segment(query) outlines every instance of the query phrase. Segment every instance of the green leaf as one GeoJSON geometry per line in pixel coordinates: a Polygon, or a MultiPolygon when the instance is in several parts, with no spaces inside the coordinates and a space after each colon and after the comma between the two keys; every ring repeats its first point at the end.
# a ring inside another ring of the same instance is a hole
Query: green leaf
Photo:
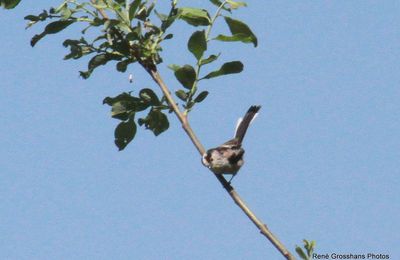
{"type": "Polygon", "coordinates": [[[42,39],[46,34],[42,33],[41,34],[37,34],[33,36],[30,42],[31,46],[34,47],[38,41],[42,39]]]}
{"type": "Polygon", "coordinates": [[[208,95],[209,93],[208,91],[204,91],[200,93],[194,100],[194,102],[198,103],[202,102],[208,95]]]}
{"type": "Polygon", "coordinates": [[[48,34],[54,34],[59,32],[64,29],[76,21],[72,20],[60,20],[48,24],[45,28],[45,30],[40,34],[36,34],[31,40],[31,46],[34,47],[39,40],[40,40],[48,34]]]}
{"type": "Polygon", "coordinates": [[[85,55],[87,55],[94,52],[94,51],[84,38],[79,39],[81,40],[66,39],[63,43],[64,48],[65,47],[69,47],[70,49],[70,53],[65,56],[64,59],[69,59],[73,58],[74,59],[78,59],[85,55]]]}
{"type": "Polygon", "coordinates": [[[203,59],[200,61],[200,65],[205,65],[211,63],[216,60],[217,60],[220,55],[220,54],[216,55],[211,55],[207,58],[205,59],[203,59]]]}
{"type": "Polygon", "coordinates": [[[231,61],[233,62],[228,62],[223,64],[220,69],[212,72],[208,74],[204,77],[202,78],[208,79],[220,76],[229,74],[240,73],[243,69],[243,64],[239,61],[231,61]]]}
{"type": "Polygon", "coordinates": [[[6,9],[12,9],[16,7],[20,2],[22,0],[0,0],[0,6],[6,9]]]}
{"type": "Polygon", "coordinates": [[[192,88],[194,83],[196,79],[196,73],[193,67],[189,65],[183,65],[185,66],[181,67],[174,72],[175,76],[177,79],[185,88],[190,89],[192,88]]]}
{"type": "Polygon", "coordinates": [[[28,15],[24,17],[24,20],[28,20],[33,21],[35,22],[40,20],[39,16],[32,15],[28,15]]]}
{"type": "Polygon", "coordinates": [[[226,0],[226,2],[230,5],[231,9],[238,9],[240,7],[245,7],[248,5],[244,2],[238,2],[230,0],[226,0]]]}
{"type": "Polygon", "coordinates": [[[107,97],[103,100],[103,104],[107,104],[112,107],[111,110],[111,116],[114,118],[121,120],[127,120],[132,113],[142,111],[149,107],[149,104],[143,102],[140,98],[136,97],[130,95],[130,93],[125,93],[125,92],[115,97],[107,97]]]}
{"type": "Polygon", "coordinates": [[[208,10],[203,9],[184,7],[178,9],[178,18],[181,19],[185,21],[189,24],[195,26],[206,26],[210,24],[211,23],[211,19],[207,11],[208,10]]]}
{"type": "Polygon", "coordinates": [[[115,139],[115,143],[119,150],[120,151],[124,149],[133,139],[137,131],[137,127],[132,117],[126,122],[121,122],[116,128],[114,133],[115,139]]]}
{"type": "Polygon", "coordinates": [[[142,102],[147,103],[153,106],[155,106],[160,105],[160,101],[156,94],[155,95],[154,91],[148,88],[143,88],[139,93],[139,97],[144,101],[142,102]]]}
{"type": "Polygon", "coordinates": [[[138,8],[141,3],[141,0],[135,0],[130,4],[129,9],[129,19],[131,22],[134,18],[136,14],[136,12],[138,8]]]}
{"type": "Polygon", "coordinates": [[[303,239],[304,244],[304,248],[308,251],[310,250],[310,245],[309,241],[308,241],[305,239],[303,239]]]}
{"type": "Polygon", "coordinates": [[[188,97],[188,94],[183,90],[179,90],[175,92],[176,96],[181,100],[184,101],[186,101],[188,97]]]}
{"type": "Polygon", "coordinates": [[[304,248],[306,249],[307,253],[308,256],[311,257],[314,250],[315,245],[315,241],[309,241],[304,239],[303,241],[304,243],[304,248]]]}
{"type": "Polygon", "coordinates": [[[127,69],[127,67],[129,64],[130,63],[129,60],[125,60],[118,62],[116,65],[117,71],[121,72],[125,72],[127,69]]]}
{"type": "Polygon", "coordinates": [[[89,61],[88,66],[88,71],[82,72],[84,71],[80,71],[80,73],[81,77],[85,79],[89,78],[92,72],[99,66],[104,65],[108,62],[112,60],[121,60],[122,56],[120,55],[109,53],[103,53],[95,56],[89,61]]]}
{"type": "MultiPolygon", "coordinates": [[[[211,3],[218,7],[220,7],[223,3],[221,1],[217,0],[210,0],[211,3]]],[[[228,8],[224,6],[222,9],[223,9],[230,12],[231,10],[228,8]]]]}
{"type": "Polygon", "coordinates": [[[253,40],[253,38],[244,34],[239,33],[232,36],[222,35],[221,34],[217,36],[217,37],[213,39],[216,40],[228,42],[239,41],[246,43],[251,43],[253,40]]]}
{"type": "MultiPolygon", "coordinates": [[[[257,38],[253,33],[249,27],[243,22],[229,17],[225,17],[225,20],[232,34],[231,40],[235,40],[240,41],[245,43],[249,43],[249,42],[253,43],[254,47],[257,47],[258,42],[257,38]]],[[[216,38],[218,40],[228,39],[228,36],[224,36],[222,35],[216,38]]]]}
{"type": "MultiPolygon", "coordinates": [[[[48,12],[45,10],[43,10],[38,16],[30,15],[27,16],[23,19],[27,20],[31,20],[30,21],[25,28],[26,29],[27,29],[35,24],[40,21],[45,21],[49,16],[48,12]]],[[[45,35],[41,36],[42,37],[45,35]]],[[[43,32],[42,34],[44,34],[43,32]]],[[[31,43],[32,45],[32,42],[31,43]]]]}
{"type": "Polygon", "coordinates": [[[113,60],[117,60],[121,58],[121,56],[107,53],[102,53],[104,54],[99,54],[95,56],[89,61],[88,65],[88,69],[92,71],[93,70],[97,67],[101,65],[105,65],[108,61],[113,60]]]}
{"type": "Polygon", "coordinates": [[[183,106],[186,110],[190,111],[195,104],[195,102],[193,101],[189,101],[188,103],[183,106]]]}
{"type": "Polygon", "coordinates": [[[169,127],[169,122],[167,116],[160,111],[156,110],[151,110],[147,116],[146,118],[142,118],[138,120],[139,125],[145,125],[145,127],[153,132],[155,136],[157,136],[168,129],[169,127]]]}
{"type": "Polygon", "coordinates": [[[297,246],[295,250],[296,250],[297,254],[304,260],[308,260],[307,256],[306,255],[302,249],[298,246],[297,246]]]}
{"type": "Polygon", "coordinates": [[[207,50],[207,44],[206,40],[205,31],[203,30],[201,31],[197,31],[192,34],[188,42],[188,48],[191,53],[195,56],[197,60],[201,59],[205,50],[207,50]]]}
{"type": "Polygon", "coordinates": [[[165,40],[172,39],[173,38],[173,34],[168,34],[166,35],[165,35],[163,39],[165,40]]]}
{"type": "Polygon", "coordinates": [[[129,118],[130,111],[128,108],[128,102],[124,101],[120,101],[113,103],[111,111],[111,117],[121,120],[125,121],[126,120],[129,118]]]}
{"type": "Polygon", "coordinates": [[[76,21],[72,20],[60,20],[48,24],[45,28],[44,32],[47,34],[53,34],[57,33],[61,31],[76,21]]]}
{"type": "Polygon", "coordinates": [[[210,0],[210,2],[214,4],[214,5],[218,7],[222,5],[222,2],[218,0],[210,0]]]}
{"type": "Polygon", "coordinates": [[[175,72],[180,68],[180,66],[175,64],[171,64],[167,66],[167,67],[175,72]]]}

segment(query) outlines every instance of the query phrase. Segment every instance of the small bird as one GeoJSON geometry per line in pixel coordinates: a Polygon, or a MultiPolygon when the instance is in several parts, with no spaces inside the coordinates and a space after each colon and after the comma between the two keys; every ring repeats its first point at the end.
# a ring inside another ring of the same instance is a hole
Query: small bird
{"type": "Polygon", "coordinates": [[[231,182],[234,177],[244,163],[243,156],[245,152],[242,146],[242,142],[248,128],[250,124],[256,117],[261,106],[251,106],[246,113],[244,117],[239,119],[235,132],[234,138],[215,148],[210,149],[203,155],[202,159],[202,163],[216,174],[231,174],[232,176],[229,182],[231,182]]]}

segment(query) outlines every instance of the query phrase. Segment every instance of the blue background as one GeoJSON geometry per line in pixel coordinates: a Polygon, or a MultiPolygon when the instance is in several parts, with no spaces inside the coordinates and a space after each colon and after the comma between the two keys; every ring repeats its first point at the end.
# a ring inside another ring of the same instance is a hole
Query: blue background
{"type": "MultiPolygon", "coordinates": [[[[248,132],[245,141],[246,163],[232,184],[254,211],[293,253],[296,244],[301,245],[303,238],[317,240],[317,253],[389,254],[392,259],[400,259],[399,153],[400,141],[400,62],[400,3],[395,1],[261,1],[249,0],[249,7],[235,13],[234,17],[247,22],[259,38],[258,48],[238,43],[225,44],[215,43],[209,54],[223,50],[219,62],[241,59],[245,65],[244,73],[203,82],[199,87],[211,91],[208,98],[189,115],[192,126],[206,147],[213,147],[232,137],[236,120],[253,104],[262,104],[261,113],[248,132]]],[[[170,116],[171,128],[156,139],[151,132],[140,129],[134,141],[122,152],[118,152],[113,143],[113,132],[118,121],[109,117],[109,107],[102,105],[102,98],[145,87],[160,91],[145,73],[136,65],[129,67],[127,75],[117,72],[112,65],[99,68],[88,81],[80,79],[77,71],[86,69],[87,60],[61,61],[67,50],[60,45],[65,37],[78,38],[80,27],[76,26],[42,40],[34,49],[29,46],[30,37],[42,30],[42,24],[25,31],[23,16],[36,13],[61,1],[24,1],[13,11],[0,10],[1,47],[0,52],[0,108],[0,259],[281,259],[280,255],[233,203],[212,174],[200,165],[200,157],[174,117],[170,116]],[[134,73],[134,84],[128,84],[128,73],[134,73]]],[[[171,30],[179,34],[164,46],[164,64],[159,68],[167,83],[174,91],[180,87],[165,65],[195,63],[193,58],[186,50],[186,41],[194,29],[179,21],[171,30]]],[[[182,1],[179,6],[203,6],[215,10],[207,1],[182,1]]],[[[222,19],[212,35],[228,31],[222,19]]],[[[161,10],[169,4],[166,0],[161,5],[161,10]]]]}

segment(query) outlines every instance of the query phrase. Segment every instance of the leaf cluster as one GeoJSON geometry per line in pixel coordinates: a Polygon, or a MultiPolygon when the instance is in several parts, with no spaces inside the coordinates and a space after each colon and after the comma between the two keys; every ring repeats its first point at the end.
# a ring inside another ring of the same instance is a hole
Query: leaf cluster
{"type": "Polygon", "coordinates": [[[309,241],[305,239],[303,241],[304,245],[303,246],[305,250],[305,252],[302,248],[298,246],[297,245],[295,249],[297,253],[301,258],[301,259],[305,260],[309,260],[313,259],[312,256],[313,253],[315,248],[316,242],[314,241],[309,241]]]}
{"type": "MultiPolygon", "coordinates": [[[[176,21],[180,20],[195,28],[187,43],[187,50],[195,57],[195,64],[169,65],[174,75],[183,88],[177,89],[175,93],[185,110],[185,114],[191,111],[195,105],[205,100],[209,93],[206,89],[199,91],[199,82],[206,80],[230,74],[239,73],[244,69],[241,61],[233,61],[225,62],[206,73],[202,74],[202,68],[218,61],[222,53],[213,53],[207,54],[207,50],[212,41],[251,43],[257,47],[257,38],[245,23],[230,16],[233,10],[246,6],[244,2],[229,0],[222,1],[216,0],[209,1],[218,8],[212,17],[207,10],[191,7],[177,7],[177,0],[171,0],[169,10],[165,13],[157,10],[155,1],[147,0],[94,0],[78,2],[78,0],[64,0],[58,7],[43,11],[36,15],[29,15],[24,18],[28,21],[27,28],[41,22],[47,22],[42,32],[33,36],[31,42],[32,47],[47,36],[58,33],[74,25],[81,26],[82,37],[75,39],[67,39],[63,42],[63,46],[69,49],[69,53],[65,55],[64,59],[80,59],[89,56],[87,69],[80,72],[81,78],[88,79],[98,67],[113,62],[117,71],[126,72],[130,64],[137,63],[147,72],[157,71],[157,65],[163,62],[162,55],[162,43],[167,40],[173,39],[173,34],[168,31],[176,21]],[[230,32],[212,37],[211,30],[219,17],[223,18],[230,32]],[[89,30],[94,30],[95,37],[87,37],[89,30]]],[[[151,130],[156,136],[168,129],[168,116],[162,111],[170,109],[164,96],[158,97],[151,88],[144,88],[139,91],[138,96],[133,96],[132,92],[105,98],[103,103],[111,105],[111,116],[122,121],[115,130],[115,143],[121,151],[136,135],[136,124],[151,130]],[[147,110],[147,115],[135,121],[135,114],[147,110]]]]}
{"type": "Polygon", "coordinates": [[[86,31],[92,28],[101,28],[99,35],[92,40],[82,37],[78,40],[70,39],[64,40],[63,46],[70,48],[70,53],[63,58],[68,59],[78,59],[89,54],[93,57],[88,61],[88,70],[80,73],[83,78],[89,78],[92,73],[98,66],[106,64],[111,61],[117,61],[116,69],[121,72],[125,72],[129,64],[138,62],[147,69],[162,62],[159,52],[162,50],[160,44],[163,40],[170,39],[171,35],[164,35],[165,30],[171,25],[176,16],[176,9],[173,4],[170,14],[165,17],[160,27],[152,24],[149,18],[155,6],[155,3],[150,4],[146,1],[135,0],[126,5],[124,1],[101,0],[79,3],[75,0],[65,0],[59,7],[44,11],[38,15],[29,15],[24,18],[29,21],[27,28],[39,22],[50,19],[57,20],[51,22],[46,25],[42,33],[35,35],[31,41],[31,45],[34,46],[47,35],[57,33],[76,23],[81,23],[86,24],[81,34],[85,35],[86,31]]]}
{"type": "Polygon", "coordinates": [[[198,94],[198,85],[201,80],[209,79],[230,74],[240,73],[244,67],[241,61],[232,61],[223,63],[220,67],[213,70],[201,76],[201,69],[218,60],[222,53],[217,53],[205,55],[212,40],[231,42],[235,42],[252,43],[256,48],[257,44],[257,38],[248,26],[243,22],[227,15],[233,12],[231,11],[247,5],[243,2],[210,0],[211,3],[218,7],[218,9],[212,19],[207,10],[185,7],[179,9],[180,18],[187,22],[190,25],[197,27],[205,26],[205,29],[197,30],[192,33],[187,43],[187,49],[194,57],[196,61],[195,65],[186,64],[182,65],[171,64],[169,67],[173,71],[176,78],[183,88],[175,92],[177,97],[184,102],[183,106],[187,113],[193,108],[195,104],[203,101],[208,95],[209,91],[202,91],[198,94]],[[230,35],[220,34],[214,38],[210,36],[211,30],[219,17],[223,17],[230,31],[230,35]],[[222,12],[228,13],[223,15],[222,12]]]}
{"type": "Polygon", "coordinates": [[[144,125],[146,129],[150,130],[157,136],[169,128],[169,122],[166,115],[163,111],[171,112],[166,102],[165,98],[159,99],[157,95],[149,88],[144,88],[139,92],[138,96],[134,96],[131,92],[129,93],[124,92],[115,97],[106,97],[102,103],[111,106],[111,115],[112,117],[121,121],[116,128],[114,133],[115,139],[115,143],[119,150],[123,150],[136,135],[137,126],[135,122],[135,117],[137,113],[149,109],[149,111],[146,117],[137,119],[140,126],[144,125]]]}

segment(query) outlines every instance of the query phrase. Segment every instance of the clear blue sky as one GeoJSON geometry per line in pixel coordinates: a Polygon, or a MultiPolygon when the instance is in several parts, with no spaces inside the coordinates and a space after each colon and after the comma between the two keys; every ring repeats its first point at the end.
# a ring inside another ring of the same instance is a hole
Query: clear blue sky
{"type": "MultiPolygon", "coordinates": [[[[218,145],[232,136],[237,117],[242,116],[250,104],[262,104],[262,111],[245,138],[246,163],[233,184],[248,204],[291,251],[304,238],[316,240],[318,253],[388,253],[392,259],[400,259],[399,186],[400,160],[400,1],[249,1],[249,7],[236,13],[236,17],[247,22],[259,38],[259,48],[240,44],[216,45],[225,48],[222,58],[226,61],[240,59],[245,63],[244,73],[207,82],[200,87],[211,92],[209,98],[191,113],[191,124],[206,147],[218,145]]],[[[0,259],[282,259],[277,252],[240,211],[213,176],[200,163],[200,157],[173,116],[170,130],[157,138],[141,128],[133,142],[122,152],[118,152],[113,143],[113,131],[118,121],[109,117],[109,107],[102,105],[102,98],[143,87],[151,87],[159,91],[146,74],[135,65],[128,69],[135,77],[135,84],[128,84],[128,74],[116,73],[113,66],[101,67],[86,81],[78,78],[78,71],[85,69],[85,61],[63,61],[62,57],[68,52],[61,45],[63,38],[77,36],[78,28],[67,30],[61,35],[46,38],[33,49],[29,44],[29,39],[43,28],[38,26],[26,31],[23,16],[40,11],[60,1],[24,1],[13,11],[0,10],[1,47],[0,52],[1,115],[0,122],[0,259]]],[[[178,85],[165,65],[193,62],[191,55],[182,51],[186,43],[171,43],[165,46],[166,55],[161,70],[168,85],[174,90],[178,85]]],[[[186,39],[191,33],[181,21],[174,30],[183,34],[176,39],[186,39]]],[[[181,6],[205,5],[206,1],[182,1],[181,6]]]]}

